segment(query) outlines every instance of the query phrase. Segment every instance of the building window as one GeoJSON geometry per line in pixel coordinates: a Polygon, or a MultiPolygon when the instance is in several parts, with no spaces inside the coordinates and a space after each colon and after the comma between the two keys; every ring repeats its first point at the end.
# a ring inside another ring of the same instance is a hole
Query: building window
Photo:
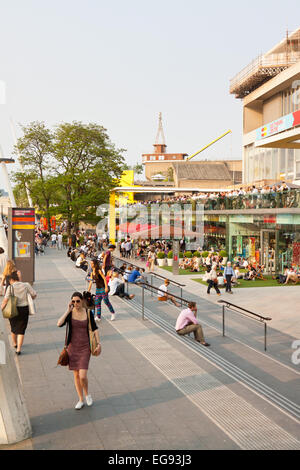
{"type": "Polygon", "coordinates": [[[150,161],[155,161],[156,160],[156,156],[150,156],[150,161]]]}
{"type": "Polygon", "coordinates": [[[164,160],[164,156],[162,155],[161,154],[158,158],[158,160],[161,160],[159,161],[164,160]]]}
{"type": "Polygon", "coordinates": [[[296,161],[296,179],[299,180],[300,178],[300,161],[296,161]]]}
{"type": "Polygon", "coordinates": [[[284,149],[280,149],[280,157],[279,164],[280,162],[279,169],[280,177],[285,177],[286,171],[286,150],[284,149]]]}

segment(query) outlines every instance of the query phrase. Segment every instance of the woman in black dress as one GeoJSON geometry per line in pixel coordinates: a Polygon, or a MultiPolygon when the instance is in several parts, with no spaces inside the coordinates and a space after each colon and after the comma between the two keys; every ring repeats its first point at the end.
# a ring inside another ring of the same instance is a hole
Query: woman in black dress
{"type": "Polygon", "coordinates": [[[18,315],[10,320],[9,318],[11,329],[12,341],[14,346],[16,349],[17,356],[21,354],[21,349],[23,344],[25,332],[27,327],[29,314],[28,300],[27,295],[29,294],[34,300],[37,295],[29,283],[24,283],[19,281],[19,277],[16,271],[6,278],[8,279],[9,285],[6,290],[6,292],[1,306],[2,310],[4,309],[7,304],[9,297],[13,294],[17,299],[17,305],[18,315]]]}

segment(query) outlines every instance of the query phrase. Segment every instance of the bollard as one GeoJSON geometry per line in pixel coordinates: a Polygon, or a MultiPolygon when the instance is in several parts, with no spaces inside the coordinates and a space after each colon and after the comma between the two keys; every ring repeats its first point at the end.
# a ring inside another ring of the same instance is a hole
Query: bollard
{"type": "Polygon", "coordinates": [[[223,338],[225,335],[225,305],[223,305],[222,308],[222,324],[223,326],[222,325],[223,331],[223,338]]]}
{"type": "Polygon", "coordinates": [[[1,346],[0,381],[0,445],[14,444],[23,440],[30,438],[32,434],[31,426],[24,398],[20,381],[15,363],[14,354],[8,340],[4,320],[0,312],[0,340],[1,346]]]}

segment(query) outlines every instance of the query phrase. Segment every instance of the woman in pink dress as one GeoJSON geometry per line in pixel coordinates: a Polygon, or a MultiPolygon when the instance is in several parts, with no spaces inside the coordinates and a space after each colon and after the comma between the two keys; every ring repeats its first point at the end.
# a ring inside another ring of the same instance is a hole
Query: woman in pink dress
{"type": "Polygon", "coordinates": [[[79,398],[79,400],[75,407],[76,410],[80,410],[84,405],[83,394],[85,395],[87,405],[90,406],[93,404],[92,396],[88,393],[88,383],[87,374],[91,352],[90,350],[89,331],[89,326],[88,315],[90,315],[91,328],[95,333],[97,341],[97,346],[96,355],[100,355],[101,349],[98,328],[95,323],[93,315],[87,312],[83,304],[83,297],[81,293],[75,292],[72,297],[67,310],[64,314],[58,321],[57,326],[62,327],[66,324],[68,329],[67,338],[67,347],[69,358],[69,369],[73,371],[75,387],[79,398]]]}

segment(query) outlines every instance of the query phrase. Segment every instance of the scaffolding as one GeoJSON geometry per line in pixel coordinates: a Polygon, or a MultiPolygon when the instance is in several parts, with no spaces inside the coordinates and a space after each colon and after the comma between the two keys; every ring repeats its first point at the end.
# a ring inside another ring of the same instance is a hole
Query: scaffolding
{"type": "Polygon", "coordinates": [[[285,39],[266,54],[260,55],[255,59],[232,79],[230,81],[230,93],[235,95],[236,98],[243,98],[272,78],[291,66],[300,61],[300,28],[290,35],[289,35],[288,31],[285,39]]]}

